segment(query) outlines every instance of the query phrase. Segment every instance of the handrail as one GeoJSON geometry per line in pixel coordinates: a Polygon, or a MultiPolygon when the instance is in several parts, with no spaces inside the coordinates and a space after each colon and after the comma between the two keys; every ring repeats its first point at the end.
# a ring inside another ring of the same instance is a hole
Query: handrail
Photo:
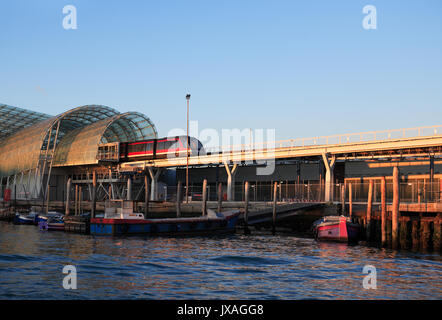
{"type": "Polygon", "coordinates": [[[382,141],[405,138],[428,137],[442,135],[442,125],[435,125],[433,126],[428,126],[409,128],[394,129],[377,131],[372,131],[344,134],[339,134],[306,138],[300,138],[284,140],[263,142],[248,144],[242,144],[209,148],[205,148],[206,152],[217,153],[236,151],[258,150],[267,149],[273,149],[287,147],[299,147],[325,145],[345,144],[361,142],[365,142],[382,141]],[[426,134],[429,132],[433,132],[430,134],[426,134]]]}

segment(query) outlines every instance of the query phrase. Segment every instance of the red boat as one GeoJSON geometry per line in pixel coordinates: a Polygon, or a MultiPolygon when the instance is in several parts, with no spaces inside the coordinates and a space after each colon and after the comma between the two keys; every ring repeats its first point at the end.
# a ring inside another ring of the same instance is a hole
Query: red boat
{"type": "Polygon", "coordinates": [[[326,216],[321,219],[316,221],[313,226],[315,239],[319,241],[325,241],[348,242],[357,242],[359,238],[360,227],[358,224],[352,223],[350,218],[342,216],[326,216]]]}

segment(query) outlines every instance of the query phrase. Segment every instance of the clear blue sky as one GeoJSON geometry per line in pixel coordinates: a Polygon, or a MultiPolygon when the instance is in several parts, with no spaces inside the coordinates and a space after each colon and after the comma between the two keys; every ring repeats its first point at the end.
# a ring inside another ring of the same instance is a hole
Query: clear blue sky
{"type": "Polygon", "coordinates": [[[0,102],[56,115],[70,108],[87,104],[104,104],[125,111],[139,111],[148,115],[155,123],[161,136],[174,128],[186,128],[185,93],[191,92],[191,119],[198,121],[201,128],[274,128],[278,139],[282,139],[374,130],[442,124],[442,1],[357,0],[339,1],[252,1],[240,0],[228,1],[194,0],[180,1],[110,1],[74,0],[40,1],[6,0],[0,2],[0,102]],[[69,4],[76,5],[78,30],[64,30],[62,7],[69,4]],[[364,30],[362,9],[367,3],[377,7],[377,30],[364,30]]]}

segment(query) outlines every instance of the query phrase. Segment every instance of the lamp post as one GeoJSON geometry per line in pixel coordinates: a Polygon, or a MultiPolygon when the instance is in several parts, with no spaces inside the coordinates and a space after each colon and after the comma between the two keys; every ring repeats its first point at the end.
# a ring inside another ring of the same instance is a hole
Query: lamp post
{"type": "Polygon", "coordinates": [[[189,179],[188,175],[189,159],[189,104],[191,95],[189,94],[186,95],[187,105],[187,130],[186,149],[186,191],[185,195],[186,197],[186,203],[188,203],[188,195],[189,179]]]}

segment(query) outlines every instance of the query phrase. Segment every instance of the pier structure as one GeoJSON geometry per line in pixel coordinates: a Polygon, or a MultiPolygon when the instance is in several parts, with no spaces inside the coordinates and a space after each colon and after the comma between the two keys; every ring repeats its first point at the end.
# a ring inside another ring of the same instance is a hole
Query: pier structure
{"type": "Polygon", "coordinates": [[[266,219],[277,220],[277,214],[284,212],[279,207],[295,202],[300,203],[299,210],[318,204],[333,204],[342,207],[342,212],[362,221],[365,226],[369,225],[366,234],[369,239],[377,227],[377,221],[382,219],[382,230],[392,228],[387,234],[394,234],[394,241],[401,241],[401,221],[416,212],[424,221],[432,214],[436,224],[422,227],[422,234],[439,234],[438,224],[442,201],[442,126],[436,126],[379,131],[228,146],[207,150],[204,155],[124,162],[119,159],[119,142],[131,142],[157,138],[157,129],[146,115],[136,112],[120,113],[113,108],[97,105],[81,106],[53,116],[0,104],[0,202],[3,207],[19,203],[37,206],[46,211],[61,204],[66,214],[77,216],[86,211],[102,210],[104,201],[111,199],[131,199],[147,213],[157,202],[170,203],[181,213],[189,209],[179,201],[182,194],[189,194],[189,207],[199,202],[206,208],[216,208],[247,204],[247,225],[258,225],[266,219]],[[187,165],[189,169],[189,190],[181,190],[187,165]],[[258,175],[256,170],[271,166],[275,169],[267,174],[258,175]],[[267,202],[275,209],[260,208],[259,202],[267,202]]]}

